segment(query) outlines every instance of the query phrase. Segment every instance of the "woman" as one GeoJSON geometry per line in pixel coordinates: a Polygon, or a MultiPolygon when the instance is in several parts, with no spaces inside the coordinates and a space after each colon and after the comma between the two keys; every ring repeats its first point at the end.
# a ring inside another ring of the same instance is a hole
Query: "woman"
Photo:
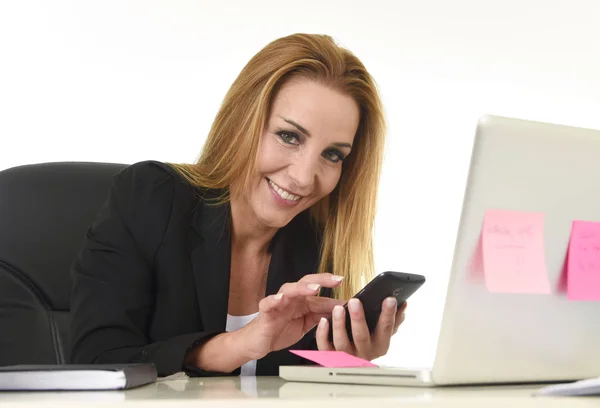
{"type": "Polygon", "coordinates": [[[192,375],[277,375],[279,365],[304,363],[288,349],[341,350],[370,360],[386,354],[391,337],[404,318],[404,306],[398,309],[394,299],[386,299],[376,332],[370,336],[359,301],[349,302],[354,343],[348,341],[342,304],[362,287],[373,275],[372,232],[384,142],[384,118],[374,82],[360,61],[326,36],[298,34],[273,41],[250,60],[231,87],[217,115],[197,164],[178,165],[147,161],[130,166],[115,176],[108,200],[88,232],[82,250],[73,265],[72,318],[72,362],[77,363],[114,363],[153,362],[162,377],[183,370],[192,375]],[[328,331],[333,330],[333,342],[328,341],[328,331]],[[330,328],[326,318],[333,315],[330,328]]]}

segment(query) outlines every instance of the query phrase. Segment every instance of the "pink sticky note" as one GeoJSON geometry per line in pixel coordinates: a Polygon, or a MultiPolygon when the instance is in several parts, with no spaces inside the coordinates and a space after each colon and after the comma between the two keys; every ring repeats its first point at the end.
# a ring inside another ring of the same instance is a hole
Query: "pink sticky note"
{"type": "Polygon", "coordinates": [[[567,262],[567,290],[567,297],[571,300],[591,300],[596,301],[600,300],[600,222],[574,221],[572,225],[567,262]]]}
{"type": "Polygon", "coordinates": [[[481,237],[484,276],[487,289],[491,292],[500,293],[540,293],[547,294],[551,293],[546,267],[543,235],[544,215],[540,213],[536,213],[501,210],[490,210],[486,212],[481,237]]]}
{"type": "Polygon", "coordinates": [[[302,350],[290,350],[290,352],[316,363],[322,366],[331,368],[352,367],[378,367],[369,361],[362,359],[340,351],[324,351],[302,350]]]}

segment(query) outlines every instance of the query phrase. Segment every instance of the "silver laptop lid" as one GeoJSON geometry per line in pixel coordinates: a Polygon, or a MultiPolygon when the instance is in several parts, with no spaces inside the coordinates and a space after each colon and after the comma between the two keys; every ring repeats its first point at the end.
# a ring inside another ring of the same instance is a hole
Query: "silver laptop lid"
{"type": "Polygon", "coordinates": [[[597,376],[600,368],[600,302],[583,302],[571,301],[556,289],[564,265],[573,220],[600,221],[600,131],[490,116],[480,119],[477,130],[440,334],[432,377],[436,383],[466,383],[558,381],[597,376]],[[490,293],[481,279],[471,279],[469,266],[477,248],[486,211],[492,209],[543,213],[543,234],[547,275],[551,294],[490,293]]]}

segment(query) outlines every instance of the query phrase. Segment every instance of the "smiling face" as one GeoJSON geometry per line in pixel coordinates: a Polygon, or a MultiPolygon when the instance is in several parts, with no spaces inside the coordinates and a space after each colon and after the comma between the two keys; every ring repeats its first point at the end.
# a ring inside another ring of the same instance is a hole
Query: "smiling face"
{"type": "Polygon", "coordinates": [[[343,159],[350,154],[359,123],[359,112],[358,105],[351,97],[307,79],[294,79],[283,85],[276,96],[264,131],[261,137],[257,160],[257,172],[247,198],[249,209],[258,222],[266,227],[281,228],[291,221],[295,216],[308,208],[333,191],[341,176],[343,159]]]}

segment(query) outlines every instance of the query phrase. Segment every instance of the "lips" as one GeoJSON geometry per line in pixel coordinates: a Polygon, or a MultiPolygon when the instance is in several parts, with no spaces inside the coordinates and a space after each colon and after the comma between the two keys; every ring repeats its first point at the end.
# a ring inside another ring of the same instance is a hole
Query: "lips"
{"type": "Polygon", "coordinates": [[[296,202],[300,200],[301,196],[299,195],[294,194],[282,188],[275,183],[271,180],[267,178],[267,180],[273,191],[277,194],[284,200],[292,202],[296,202]]]}

